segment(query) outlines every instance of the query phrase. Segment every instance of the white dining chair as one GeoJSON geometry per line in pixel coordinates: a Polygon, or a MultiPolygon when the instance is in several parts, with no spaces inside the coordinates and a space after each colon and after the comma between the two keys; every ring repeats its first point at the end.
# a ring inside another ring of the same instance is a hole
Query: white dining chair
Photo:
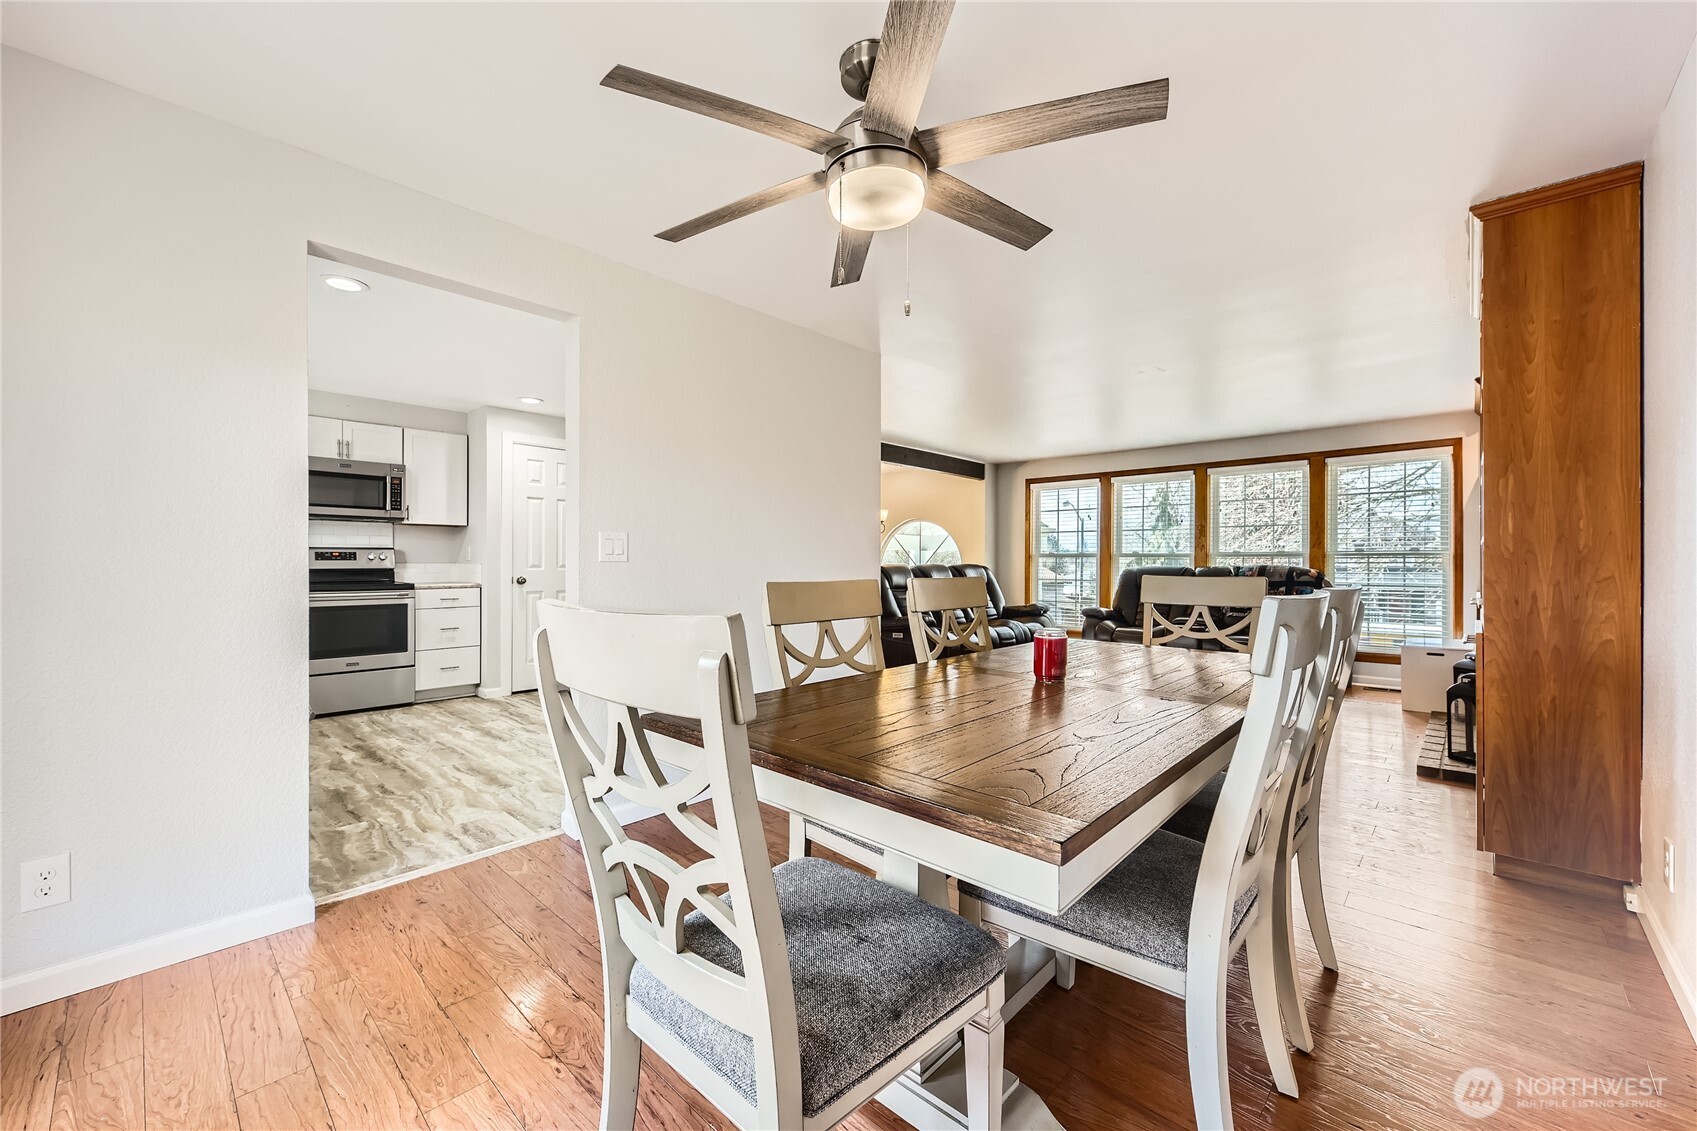
{"type": "Polygon", "coordinates": [[[904,891],[827,860],[810,859],[769,866],[745,729],[756,711],[741,617],[613,613],[545,601],[539,604],[536,649],[545,719],[578,826],[599,926],[603,968],[605,1044],[601,1128],[633,1127],[643,1046],[667,1062],[741,1128],[823,1129],[841,1121],[943,1041],[963,1032],[968,1067],[967,1106],[972,1128],[1000,1127],[1004,951],[984,929],[904,891]],[[703,743],[671,780],[650,746],[641,709],[700,719],[703,743]],[[688,865],[629,835],[610,804],[620,799],[658,812],[706,856],[688,865]],[[609,719],[604,741],[590,734],[578,697],[605,703],[609,719]],[[711,790],[712,822],[689,805],[711,790]]]}
{"type": "MultiPolygon", "coordinates": [[[[1284,849],[1277,858],[1273,895],[1281,1009],[1291,1044],[1305,1052],[1312,1052],[1313,1042],[1300,989],[1294,937],[1291,861],[1295,860],[1311,936],[1324,968],[1335,972],[1339,966],[1326,912],[1320,865],[1321,790],[1338,716],[1352,682],[1355,657],[1364,621],[1365,608],[1360,587],[1327,588],[1329,655],[1325,696],[1318,714],[1309,751],[1295,774],[1283,833],[1284,849]]],[[[1163,827],[1199,841],[1207,836],[1225,779],[1219,774],[1163,827]]]]}
{"type": "Polygon", "coordinates": [[[1255,640],[1261,601],[1266,597],[1267,579],[1263,577],[1187,576],[1150,575],[1142,578],[1140,591],[1143,634],[1142,643],[1147,646],[1175,645],[1193,647],[1209,642],[1222,649],[1250,653],[1255,640]],[[1216,623],[1215,614],[1230,609],[1244,609],[1242,616],[1225,624],[1216,623]],[[1169,611],[1182,608],[1188,611],[1177,620],[1169,616],[1169,611]]]}
{"type": "Polygon", "coordinates": [[[1295,1098],[1298,1088],[1280,1020],[1273,937],[1274,917],[1266,909],[1273,893],[1273,865],[1295,766],[1310,741],[1324,686],[1326,595],[1265,598],[1260,609],[1261,631],[1251,658],[1251,694],[1210,834],[1205,845],[1159,829],[1069,908],[1055,916],[975,885],[960,884],[962,914],[1052,948],[1057,952],[1184,999],[1191,1088],[1198,1126],[1204,1131],[1229,1131],[1232,1125],[1226,1051],[1226,975],[1237,949],[1247,948],[1251,992],[1262,1042],[1278,1091],[1295,1098]]]}
{"type": "MultiPolygon", "coordinates": [[[[885,667],[880,630],[882,603],[879,583],[875,578],[817,582],[769,582],[766,587],[767,622],[771,630],[775,666],[786,688],[797,688],[817,675],[843,670],[867,675],[885,667]],[[854,641],[845,644],[836,626],[841,622],[862,622],[854,641]]],[[[818,843],[876,873],[883,854],[878,846],[790,813],[789,855],[792,860],[807,857],[813,844],[818,843]]]]}
{"type": "Polygon", "coordinates": [[[917,662],[924,663],[939,658],[953,648],[970,652],[986,652],[993,648],[993,640],[988,618],[988,591],[983,577],[958,577],[934,578],[914,577],[907,587],[907,603],[911,633],[917,662]]]}

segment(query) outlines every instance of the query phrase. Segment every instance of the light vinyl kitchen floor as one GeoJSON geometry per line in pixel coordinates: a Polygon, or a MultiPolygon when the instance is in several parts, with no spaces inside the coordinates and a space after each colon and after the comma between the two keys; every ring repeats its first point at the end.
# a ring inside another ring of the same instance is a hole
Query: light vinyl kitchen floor
{"type": "Polygon", "coordinates": [[[496,699],[473,697],[313,719],[310,742],[310,846],[312,891],[320,902],[394,877],[456,861],[557,830],[565,799],[556,760],[547,740],[536,695],[532,692],[496,699]]]}

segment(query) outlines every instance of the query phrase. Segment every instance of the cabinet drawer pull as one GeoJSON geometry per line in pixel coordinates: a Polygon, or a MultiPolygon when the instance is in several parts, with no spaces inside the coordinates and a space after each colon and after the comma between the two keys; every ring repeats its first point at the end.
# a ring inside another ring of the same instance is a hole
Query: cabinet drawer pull
{"type": "Polygon", "coordinates": [[[443,602],[458,601],[462,599],[462,598],[456,596],[454,597],[440,597],[437,599],[443,602]]]}
{"type": "Polygon", "coordinates": [[[452,631],[461,631],[461,626],[449,625],[447,626],[440,626],[439,631],[447,632],[452,631]]]}
{"type": "Polygon", "coordinates": [[[443,671],[452,671],[460,669],[460,665],[452,665],[450,666],[444,666],[439,669],[443,671]]]}

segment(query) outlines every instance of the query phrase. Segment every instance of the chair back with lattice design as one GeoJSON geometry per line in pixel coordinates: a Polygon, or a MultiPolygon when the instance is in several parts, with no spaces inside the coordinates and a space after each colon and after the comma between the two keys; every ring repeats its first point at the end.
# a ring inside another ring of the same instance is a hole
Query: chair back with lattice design
{"type": "Polygon", "coordinates": [[[991,651],[993,643],[988,617],[988,591],[983,577],[958,577],[932,578],[914,577],[908,587],[907,598],[910,626],[917,661],[923,663],[937,658],[953,647],[975,652],[991,651]]]}
{"type": "Polygon", "coordinates": [[[1267,578],[1261,577],[1150,576],[1142,577],[1140,595],[1142,607],[1143,644],[1150,646],[1169,645],[1181,640],[1211,641],[1227,649],[1249,653],[1254,647],[1262,599],[1266,596],[1267,578]],[[1227,609],[1244,610],[1235,619],[1223,624],[1216,621],[1216,616],[1225,621],[1227,609]],[[1175,605],[1187,615],[1178,615],[1175,605]]]}
{"type": "Polygon", "coordinates": [[[883,607],[879,583],[875,578],[818,582],[769,582],[766,586],[768,622],[772,630],[775,664],[785,687],[799,687],[816,673],[842,668],[861,673],[877,672],[885,667],[879,627],[883,607]],[[861,622],[853,643],[845,645],[837,629],[838,622],[861,622]]]}
{"type": "MultiPolygon", "coordinates": [[[[1360,587],[1336,587],[1324,590],[1329,599],[1327,636],[1329,649],[1326,686],[1309,749],[1297,768],[1290,805],[1292,820],[1305,807],[1319,798],[1330,746],[1340,711],[1352,680],[1355,657],[1365,617],[1365,608],[1360,587]]],[[[1309,813],[1311,820],[1318,813],[1309,813]]]]}
{"type": "Polygon", "coordinates": [[[752,775],[746,728],[756,711],[741,617],[601,612],[546,599],[539,604],[537,643],[541,701],[579,831],[600,927],[606,1009],[635,1013],[640,1008],[628,998],[633,963],[638,962],[674,994],[752,1039],[759,1111],[800,1113],[795,1004],[784,935],[752,775]],[[681,753],[689,767],[668,781],[640,718],[644,709],[701,720],[702,748],[681,753]],[[628,836],[611,806],[617,799],[659,812],[705,856],[688,864],[628,836]],[[685,943],[684,916],[693,908],[740,948],[743,972],[735,973],[692,952],[685,943]],[[605,738],[592,734],[585,720],[582,696],[603,702],[609,715],[605,738]],[[709,789],[712,795],[713,823],[688,806],[709,789]]]}
{"type": "Polygon", "coordinates": [[[1190,942],[1197,970],[1203,957],[1231,938],[1235,902],[1252,885],[1258,884],[1262,901],[1271,897],[1273,874],[1296,765],[1309,746],[1326,683],[1328,596],[1323,591],[1311,595],[1263,598],[1259,612],[1260,631],[1250,661],[1252,680],[1249,701],[1204,847],[1192,912],[1190,942]]]}

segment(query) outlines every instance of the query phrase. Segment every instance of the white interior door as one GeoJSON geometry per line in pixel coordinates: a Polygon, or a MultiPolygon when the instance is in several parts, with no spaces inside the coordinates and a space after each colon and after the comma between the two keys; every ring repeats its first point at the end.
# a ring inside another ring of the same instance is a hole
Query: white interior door
{"type": "Polygon", "coordinates": [[[536,689],[538,681],[534,649],[537,604],[541,599],[566,597],[568,559],[576,552],[574,533],[570,522],[574,470],[570,452],[522,444],[514,445],[509,490],[509,512],[512,517],[512,572],[509,579],[510,611],[511,692],[536,689]]]}

